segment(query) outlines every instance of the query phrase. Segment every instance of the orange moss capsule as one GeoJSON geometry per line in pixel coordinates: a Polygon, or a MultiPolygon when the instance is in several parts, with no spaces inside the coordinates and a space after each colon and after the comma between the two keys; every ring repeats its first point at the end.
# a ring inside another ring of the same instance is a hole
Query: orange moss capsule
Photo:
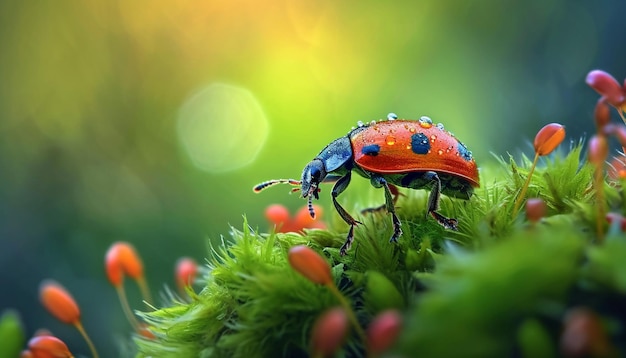
{"type": "Polygon", "coordinates": [[[323,215],[323,211],[321,207],[317,205],[313,204],[313,208],[317,214],[315,219],[309,215],[309,211],[307,206],[303,206],[296,214],[294,218],[294,225],[297,229],[297,231],[307,228],[314,228],[325,229],[326,227],[325,223],[321,219],[323,215]]]}
{"type": "Polygon", "coordinates": [[[619,155],[614,157],[610,160],[608,172],[608,176],[611,181],[616,182],[626,179],[626,159],[623,155],[619,155]]]}
{"type": "Polygon", "coordinates": [[[105,259],[105,267],[108,279],[115,288],[121,289],[124,275],[127,275],[136,281],[140,288],[144,300],[149,303],[152,301],[149,289],[144,274],[143,264],[139,256],[136,252],[132,245],[126,242],[116,242],[108,249],[105,259]]]}
{"type": "Polygon", "coordinates": [[[30,339],[28,343],[28,348],[31,353],[33,358],[71,358],[73,356],[66,344],[58,338],[53,336],[37,336],[30,339]]]}
{"type": "Polygon", "coordinates": [[[124,274],[123,268],[119,261],[118,257],[116,252],[110,249],[105,256],[105,270],[107,278],[111,284],[115,287],[119,287],[123,284],[124,274]]]}
{"type": "Polygon", "coordinates": [[[543,127],[537,134],[534,140],[534,147],[536,154],[540,156],[544,156],[549,154],[564,140],[566,132],[565,131],[565,127],[563,125],[556,123],[550,123],[543,127]]]}
{"type": "Polygon", "coordinates": [[[534,140],[535,156],[526,180],[519,193],[513,207],[513,215],[516,215],[521,207],[522,202],[524,199],[534,171],[540,156],[544,156],[549,154],[565,139],[565,127],[557,123],[550,123],[541,128],[538,132],[534,140]]]}
{"type": "Polygon", "coordinates": [[[138,328],[137,332],[140,336],[149,340],[155,340],[156,338],[155,334],[151,331],[149,326],[145,323],[141,323],[138,328]]]}
{"type": "Polygon", "coordinates": [[[342,307],[337,307],[329,310],[322,314],[316,321],[312,330],[311,339],[311,345],[312,357],[326,357],[334,355],[344,342],[348,331],[348,316],[342,307]]]}
{"type": "Polygon", "coordinates": [[[325,285],[332,285],[333,281],[329,264],[316,252],[310,248],[304,245],[299,245],[291,248],[288,254],[288,259],[291,266],[302,275],[314,283],[325,285]]]}
{"type": "Polygon", "coordinates": [[[40,292],[40,300],[43,306],[56,318],[62,322],[75,325],[80,321],[80,310],[76,302],[69,292],[57,282],[52,280],[45,280],[40,285],[39,294],[40,292]]]}
{"type": "Polygon", "coordinates": [[[123,270],[123,272],[133,279],[138,279],[143,276],[143,264],[132,245],[125,242],[116,242],[111,247],[107,253],[106,259],[107,263],[111,260],[111,264],[117,263],[123,270]]]}
{"type": "Polygon", "coordinates": [[[265,216],[268,221],[273,224],[277,226],[284,225],[290,221],[290,214],[287,208],[280,204],[273,204],[268,206],[265,210],[265,216]]]}

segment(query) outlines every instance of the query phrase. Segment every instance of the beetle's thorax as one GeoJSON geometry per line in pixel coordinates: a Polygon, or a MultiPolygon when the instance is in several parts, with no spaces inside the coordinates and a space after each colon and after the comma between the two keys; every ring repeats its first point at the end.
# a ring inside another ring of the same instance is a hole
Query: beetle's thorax
{"type": "Polygon", "coordinates": [[[353,152],[351,142],[349,136],[344,136],[335,140],[326,146],[315,158],[318,159],[322,162],[327,173],[333,173],[339,171],[343,171],[352,167],[353,159],[353,152]]]}

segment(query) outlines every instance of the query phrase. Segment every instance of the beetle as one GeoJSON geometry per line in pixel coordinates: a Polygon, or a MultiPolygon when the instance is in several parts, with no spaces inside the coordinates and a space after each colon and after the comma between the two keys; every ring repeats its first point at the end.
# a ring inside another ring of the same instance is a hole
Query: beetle
{"type": "Polygon", "coordinates": [[[402,234],[401,223],[396,213],[395,204],[398,194],[396,186],[414,189],[430,189],[427,212],[446,229],[457,230],[458,220],[444,216],[438,212],[441,194],[466,200],[472,196],[475,187],[479,187],[479,178],[477,166],[471,151],[441,124],[434,124],[430,118],[424,116],[417,120],[398,119],[395,114],[390,113],[386,120],[375,121],[365,124],[361,122],[344,136],[332,141],[310,162],[305,166],[300,180],[292,179],[275,179],[260,183],[252,189],[257,193],[276,184],[290,184],[296,186],[292,191],[301,191],[302,198],[308,198],[308,207],[311,217],[316,217],[311,200],[319,198],[319,185],[324,182],[334,182],[331,194],[333,205],[340,216],[350,227],[345,241],[339,250],[342,257],[352,245],[355,226],[361,224],[338,203],[337,198],[348,186],[353,172],[369,180],[373,187],[384,189],[385,203],[382,207],[392,216],[393,232],[389,242],[396,242],[402,234]]]}

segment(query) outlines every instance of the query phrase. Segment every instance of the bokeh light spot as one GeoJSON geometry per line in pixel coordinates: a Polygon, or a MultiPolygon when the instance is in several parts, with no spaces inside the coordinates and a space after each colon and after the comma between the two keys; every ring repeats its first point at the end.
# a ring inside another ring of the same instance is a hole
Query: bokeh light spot
{"type": "Polygon", "coordinates": [[[233,170],[245,166],[253,161],[262,147],[268,135],[268,121],[260,105],[251,92],[236,86],[219,83],[214,83],[194,94],[182,105],[178,118],[178,133],[179,139],[194,164],[199,168],[208,172],[223,172],[233,170]]]}

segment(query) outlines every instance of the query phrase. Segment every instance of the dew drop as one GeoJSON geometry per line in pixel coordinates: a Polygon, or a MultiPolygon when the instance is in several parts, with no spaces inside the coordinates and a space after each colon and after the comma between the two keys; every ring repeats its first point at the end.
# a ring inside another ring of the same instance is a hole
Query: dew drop
{"type": "Polygon", "coordinates": [[[437,153],[440,155],[443,155],[444,151],[441,149],[439,149],[437,153]]]}
{"type": "Polygon", "coordinates": [[[441,130],[444,130],[444,126],[443,123],[437,123],[436,127],[441,130]]]}
{"type": "Polygon", "coordinates": [[[358,127],[363,127],[365,124],[364,125],[363,121],[358,121],[357,124],[358,127]]]}
{"type": "Polygon", "coordinates": [[[398,118],[398,116],[394,113],[390,113],[387,115],[387,119],[390,120],[394,120],[398,118]]]}
{"type": "Polygon", "coordinates": [[[427,129],[432,127],[433,123],[431,119],[430,118],[426,116],[422,116],[418,121],[419,125],[423,128],[427,129]]]}
{"type": "Polygon", "coordinates": [[[409,130],[410,133],[415,133],[416,131],[417,130],[413,127],[410,127],[409,130]]]}
{"type": "Polygon", "coordinates": [[[386,138],[386,144],[392,146],[390,145],[394,145],[396,141],[396,138],[394,136],[390,135],[389,134],[386,138]]]}
{"type": "Polygon", "coordinates": [[[430,141],[434,143],[436,141],[437,137],[437,136],[433,134],[434,135],[431,135],[430,139],[432,140],[430,141]]]}

